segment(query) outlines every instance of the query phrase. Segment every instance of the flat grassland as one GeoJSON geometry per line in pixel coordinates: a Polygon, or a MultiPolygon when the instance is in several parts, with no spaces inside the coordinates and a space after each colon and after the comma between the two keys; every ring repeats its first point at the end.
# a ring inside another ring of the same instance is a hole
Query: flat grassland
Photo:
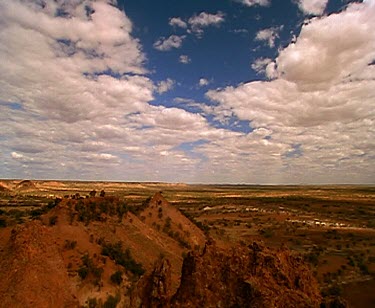
{"type": "Polygon", "coordinates": [[[263,240],[268,246],[277,247],[284,245],[301,254],[310,263],[321,286],[323,294],[342,295],[354,307],[375,306],[375,293],[368,290],[375,290],[375,186],[330,185],[322,186],[271,186],[249,185],[197,185],[153,183],[89,182],[59,181],[30,181],[20,185],[21,180],[1,180],[3,191],[0,195],[0,226],[17,224],[32,219],[33,213],[56,197],[62,198],[74,195],[84,197],[94,190],[99,194],[102,189],[108,195],[114,195],[125,200],[129,206],[141,206],[145,199],[162,190],[165,198],[193,221],[220,245],[229,246],[239,242],[246,246],[254,240],[263,240]]]}

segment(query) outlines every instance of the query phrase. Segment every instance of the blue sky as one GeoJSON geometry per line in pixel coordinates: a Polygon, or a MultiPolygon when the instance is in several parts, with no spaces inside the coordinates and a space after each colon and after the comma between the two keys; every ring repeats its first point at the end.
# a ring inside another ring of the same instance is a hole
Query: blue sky
{"type": "Polygon", "coordinates": [[[289,41],[291,36],[290,31],[298,31],[300,24],[304,17],[299,11],[297,5],[283,1],[276,1],[267,7],[257,6],[249,8],[239,3],[231,1],[163,1],[161,6],[159,2],[147,1],[125,1],[124,6],[127,14],[134,23],[134,35],[140,39],[148,59],[146,66],[151,72],[152,79],[160,81],[169,78],[175,80],[176,84],[172,90],[156,98],[155,103],[170,106],[174,97],[179,97],[208,102],[204,95],[207,90],[208,86],[198,87],[199,81],[202,77],[210,82],[209,86],[214,88],[229,86],[252,80],[266,79],[263,74],[257,74],[249,65],[259,57],[275,57],[278,45],[289,41]],[[198,15],[203,12],[215,15],[222,13],[224,17],[223,22],[203,28],[204,33],[199,37],[194,33],[188,34],[186,29],[169,25],[169,20],[174,17],[179,17],[185,21],[194,16],[198,15]],[[271,49],[266,43],[254,41],[257,32],[263,29],[281,26],[285,27],[277,41],[277,45],[271,49]],[[172,35],[186,36],[180,48],[173,48],[167,51],[158,51],[152,46],[161,37],[168,37],[172,35]],[[191,61],[187,64],[179,63],[179,57],[183,55],[188,56],[191,61]]]}
{"type": "Polygon", "coordinates": [[[0,0],[0,157],[3,163],[0,167],[0,178],[21,178],[186,182],[203,183],[253,183],[264,184],[307,183],[374,183],[375,65],[374,0],[356,1],[332,0],[194,0],[190,1],[110,0],[39,0],[21,1],[0,0]]]}

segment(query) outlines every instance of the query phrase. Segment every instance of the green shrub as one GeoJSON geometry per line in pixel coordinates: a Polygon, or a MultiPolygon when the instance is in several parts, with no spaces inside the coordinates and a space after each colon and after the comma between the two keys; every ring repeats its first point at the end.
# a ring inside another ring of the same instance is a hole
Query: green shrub
{"type": "Polygon", "coordinates": [[[78,272],[78,274],[83,281],[88,275],[89,273],[89,271],[87,267],[82,267],[80,268],[79,268],[77,272],[78,272]]]}
{"type": "Polygon", "coordinates": [[[99,307],[99,304],[96,298],[89,298],[87,301],[87,305],[85,307],[91,308],[95,308],[99,307]]]}
{"type": "Polygon", "coordinates": [[[120,285],[122,282],[122,272],[120,271],[116,271],[116,272],[112,274],[110,278],[111,282],[117,285],[120,285]]]}
{"type": "Polygon", "coordinates": [[[358,265],[358,266],[362,274],[367,275],[369,274],[369,270],[367,265],[362,263],[361,263],[359,264],[358,265]]]}
{"type": "Polygon", "coordinates": [[[53,217],[52,215],[49,219],[49,225],[52,226],[56,224],[57,222],[58,217],[55,215],[53,217]]]}
{"type": "Polygon", "coordinates": [[[118,303],[119,303],[120,299],[120,295],[118,294],[115,296],[110,295],[106,298],[108,299],[104,302],[103,308],[116,308],[118,303]]]}
{"type": "Polygon", "coordinates": [[[103,243],[102,250],[102,255],[107,256],[113,260],[118,264],[122,266],[127,270],[134,274],[134,275],[139,276],[143,275],[145,271],[143,268],[142,264],[137,263],[133,258],[131,255],[130,249],[128,248],[124,251],[122,247],[122,243],[120,241],[114,244],[108,243],[103,243]]]}
{"type": "Polygon", "coordinates": [[[89,273],[90,274],[96,278],[96,281],[99,281],[102,275],[103,271],[103,269],[96,266],[95,265],[93,261],[89,256],[90,255],[86,254],[80,259],[82,260],[82,264],[80,268],[77,270],[78,274],[81,278],[83,280],[88,277],[89,273]]]}
{"type": "Polygon", "coordinates": [[[30,216],[34,219],[38,218],[43,214],[46,212],[44,210],[39,208],[40,209],[35,209],[30,211],[30,216]]]}
{"type": "Polygon", "coordinates": [[[92,221],[102,221],[102,213],[111,216],[117,216],[120,222],[123,217],[130,209],[126,204],[117,199],[113,197],[109,196],[110,197],[92,198],[84,199],[80,199],[75,202],[74,211],[70,208],[71,220],[72,224],[75,215],[73,214],[77,214],[78,221],[82,221],[87,225],[92,221]]]}
{"type": "Polygon", "coordinates": [[[64,244],[65,249],[70,250],[74,249],[76,247],[77,243],[77,241],[65,240],[65,246],[64,244]]]}
{"type": "Polygon", "coordinates": [[[330,287],[326,290],[324,291],[326,292],[322,292],[323,294],[321,295],[326,296],[338,296],[342,295],[343,290],[342,289],[339,285],[335,284],[337,285],[334,285],[330,287]]]}
{"type": "Polygon", "coordinates": [[[260,232],[260,234],[266,238],[272,238],[274,236],[274,232],[273,230],[269,228],[264,228],[266,229],[261,229],[260,232]]]}

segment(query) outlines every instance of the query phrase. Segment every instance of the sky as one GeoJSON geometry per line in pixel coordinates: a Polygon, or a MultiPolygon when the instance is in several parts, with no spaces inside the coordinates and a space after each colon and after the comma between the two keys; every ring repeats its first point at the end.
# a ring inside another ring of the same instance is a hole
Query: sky
{"type": "Polygon", "coordinates": [[[198,183],[299,184],[375,184],[375,28],[375,0],[352,1],[338,0],[179,0],[0,0],[0,178],[9,178],[126,181],[152,181],[198,183]]]}

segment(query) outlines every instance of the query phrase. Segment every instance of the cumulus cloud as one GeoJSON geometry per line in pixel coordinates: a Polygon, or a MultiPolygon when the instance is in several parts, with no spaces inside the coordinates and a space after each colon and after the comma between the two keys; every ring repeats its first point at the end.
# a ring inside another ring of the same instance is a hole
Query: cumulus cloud
{"type": "Polygon", "coordinates": [[[70,1],[58,2],[45,0],[42,7],[38,1],[0,1],[0,99],[2,111],[0,115],[1,155],[3,162],[0,166],[0,173],[5,177],[16,177],[85,179],[172,180],[173,172],[168,173],[170,168],[192,169],[184,174],[186,181],[194,175],[193,165],[199,163],[200,159],[193,159],[180,151],[174,150],[180,143],[191,142],[199,138],[224,136],[232,133],[210,127],[204,117],[176,108],[170,109],[150,105],[154,91],[163,92],[171,88],[174,82],[168,79],[155,85],[147,76],[143,65],[145,58],[138,40],[132,37],[132,23],[124,13],[114,7],[111,1],[70,1]],[[157,154],[162,151],[170,151],[167,160],[157,154]]]}
{"type": "MultiPolygon", "coordinates": [[[[2,44],[1,79],[1,100],[22,102],[22,109],[47,117],[72,122],[99,116],[98,107],[109,106],[108,112],[114,111],[119,102],[114,99],[122,96],[127,102],[132,96],[144,102],[152,98],[152,83],[146,78],[138,75],[132,76],[126,73],[141,74],[145,72],[143,65],[144,56],[140,49],[139,42],[129,35],[132,29],[130,21],[113,7],[103,2],[92,2],[92,8],[94,12],[90,19],[84,14],[80,15],[76,13],[83,4],[71,5],[63,8],[76,15],[75,18],[55,18],[55,10],[59,9],[53,1],[46,2],[46,7],[31,6],[31,2],[12,1],[0,4],[2,25],[0,35],[2,44]],[[101,73],[109,69],[114,73],[124,74],[120,80],[101,73]],[[104,92],[108,94],[104,100],[100,99],[104,92]],[[107,14],[114,15],[109,20],[107,14]],[[97,36],[92,33],[97,32],[97,36]]],[[[127,108],[132,109],[133,103],[129,101],[127,108]]]]}
{"type": "Polygon", "coordinates": [[[314,15],[318,16],[323,14],[328,2],[328,0],[298,0],[298,6],[299,8],[304,14],[309,15],[314,15]]]}
{"type": "MultiPolygon", "coordinates": [[[[373,1],[351,4],[340,13],[313,19],[302,27],[299,37],[280,52],[274,61],[256,59],[253,69],[263,71],[274,80],[247,83],[207,92],[210,101],[203,103],[189,99],[177,98],[179,109],[150,105],[161,85],[150,80],[144,67],[145,56],[138,40],[132,36],[132,23],[125,14],[111,5],[112,1],[45,1],[45,7],[39,5],[40,1],[0,1],[0,130],[1,176],[8,177],[56,178],[104,180],[220,182],[286,183],[291,182],[374,182],[375,118],[373,105],[375,94],[375,65],[370,65],[375,58],[374,13],[373,1]],[[221,123],[244,122],[250,129],[249,133],[222,128],[221,123]]],[[[167,78],[164,88],[170,86],[167,78]]]]}
{"type": "Polygon", "coordinates": [[[179,60],[179,62],[185,64],[189,64],[191,62],[191,58],[189,56],[185,55],[180,55],[179,60]]]}
{"type": "MultiPolygon", "coordinates": [[[[375,77],[372,62],[375,57],[375,34],[370,30],[375,26],[374,22],[375,7],[371,1],[351,4],[342,12],[317,19],[312,19],[308,24],[303,26],[297,40],[281,51],[274,64],[274,69],[278,77],[270,82],[257,81],[207,92],[207,97],[219,104],[212,112],[228,117],[234,115],[240,119],[250,121],[254,131],[244,137],[239,137],[235,144],[219,144],[223,148],[233,146],[238,153],[251,153],[253,163],[263,165],[266,161],[261,157],[267,153],[267,170],[271,170],[273,179],[306,182],[365,182],[370,183],[374,181],[374,157],[375,115],[373,104],[375,97],[375,77]]],[[[263,68],[266,63],[268,68],[273,63],[260,61],[254,63],[254,69],[263,68]]],[[[240,162],[232,162],[231,167],[236,168],[240,167],[240,162]]],[[[212,148],[214,144],[208,144],[205,148],[212,148]]],[[[259,172],[255,166],[253,172],[259,172]]],[[[219,155],[219,145],[217,149],[219,155]]]]}
{"type": "Polygon", "coordinates": [[[251,64],[251,68],[258,73],[265,73],[266,71],[267,66],[271,63],[272,63],[272,59],[268,58],[258,58],[251,64]]]}
{"type": "Polygon", "coordinates": [[[249,7],[256,6],[269,6],[271,4],[271,0],[235,0],[235,1],[240,3],[244,5],[249,7]]]}
{"type": "Polygon", "coordinates": [[[218,26],[219,25],[225,21],[225,15],[221,12],[217,12],[216,14],[212,14],[204,12],[202,12],[198,15],[195,15],[189,18],[188,23],[190,25],[192,32],[196,33],[196,34],[200,35],[204,32],[203,28],[214,25],[214,26],[218,26]]]}
{"type": "Polygon", "coordinates": [[[363,4],[352,4],[346,10],[339,14],[335,14],[319,19],[313,19],[307,25],[303,26],[300,34],[296,41],[280,52],[276,60],[277,68],[279,75],[285,79],[296,83],[302,89],[326,89],[335,84],[357,78],[364,70],[369,70],[368,66],[375,58],[375,34],[370,29],[375,26],[375,20],[373,17],[375,10],[374,2],[368,1],[363,4]]]}
{"type": "Polygon", "coordinates": [[[169,25],[174,27],[187,28],[187,23],[184,21],[179,17],[174,17],[169,20],[169,25]]]}
{"type": "Polygon", "coordinates": [[[167,92],[173,88],[175,84],[175,81],[169,78],[163,81],[160,81],[157,85],[157,92],[160,94],[167,92]]]}
{"type": "Polygon", "coordinates": [[[12,152],[11,155],[12,158],[17,159],[23,159],[24,157],[25,156],[16,152],[12,152]]]}
{"type": "Polygon", "coordinates": [[[186,36],[171,35],[170,37],[166,38],[163,37],[159,39],[154,43],[153,47],[158,50],[161,51],[168,51],[172,49],[172,48],[176,48],[177,49],[181,47],[184,39],[185,39],[186,36]]]}
{"type": "Polygon", "coordinates": [[[209,80],[204,78],[200,78],[198,84],[201,88],[202,87],[206,86],[210,84],[210,81],[209,80]]]}
{"type": "Polygon", "coordinates": [[[283,26],[279,26],[281,27],[273,27],[265,29],[259,30],[256,35],[255,40],[260,41],[266,41],[269,47],[273,48],[275,45],[275,41],[278,37],[279,39],[279,33],[283,28],[283,26]]]}
{"type": "MultiPolygon", "coordinates": [[[[188,30],[186,30],[188,34],[194,33],[198,37],[202,37],[204,32],[204,28],[211,26],[218,26],[225,21],[225,14],[219,11],[215,14],[205,12],[201,12],[199,15],[195,14],[188,19],[184,20],[180,17],[174,17],[169,20],[169,25],[175,27],[179,27],[188,30]]],[[[154,45],[155,48],[160,45],[167,39],[161,37],[154,45]]],[[[169,39],[173,37],[174,40],[178,40],[176,35],[172,35],[169,39]]],[[[184,38],[186,37],[181,37],[184,38]]]]}
{"type": "Polygon", "coordinates": [[[243,28],[239,29],[235,29],[234,28],[233,33],[240,34],[247,34],[249,31],[246,29],[243,28]]]}

